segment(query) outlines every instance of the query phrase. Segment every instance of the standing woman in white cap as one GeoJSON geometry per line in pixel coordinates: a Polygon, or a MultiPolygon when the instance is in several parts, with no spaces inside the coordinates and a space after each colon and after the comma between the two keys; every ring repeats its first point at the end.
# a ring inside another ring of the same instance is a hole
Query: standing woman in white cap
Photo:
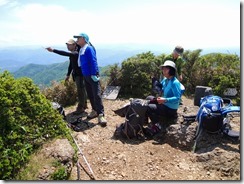
{"type": "Polygon", "coordinates": [[[151,102],[148,107],[147,115],[151,120],[152,124],[155,124],[159,122],[159,117],[157,116],[173,118],[171,117],[177,117],[177,111],[179,107],[180,100],[182,93],[181,88],[181,84],[177,78],[176,77],[176,67],[174,62],[172,61],[166,60],[163,65],[159,66],[162,71],[162,72],[165,77],[161,82],[162,86],[163,95],[162,97],[158,97],[156,98],[152,96],[147,97],[147,99],[151,100],[151,102]]]}
{"type": "Polygon", "coordinates": [[[51,48],[51,47],[45,48],[50,52],[52,52],[60,55],[69,57],[70,62],[69,65],[68,70],[65,81],[69,80],[70,74],[72,73],[73,80],[75,81],[77,89],[78,97],[78,105],[75,112],[73,112],[74,115],[78,115],[80,114],[84,115],[86,114],[85,110],[87,107],[87,96],[84,82],[83,75],[79,66],[78,65],[78,60],[79,50],[80,48],[73,39],[71,39],[66,42],[67,48],[70,52],[68,52],[51,48]]]}
{"type": "Polygon", "coordinates": [[[104,116],[104,108],[102,100],[102,93],[99,78],[99,70],[97,61],[96,52],[93,46],[90,44],[88,35],[84,33],[80,33],[79,35],[74,36],[74,38],[77,38],[77,43],[81,48],[79,54],[78,63],[80,66],[85,80],[85,84],[87,92],[88,97],[90,101],[92,108],[91,113],[86,117],[90,119],[97,117],[98,117],[98,123],[103,127],[107,125],[107,122],[104,116]]]}

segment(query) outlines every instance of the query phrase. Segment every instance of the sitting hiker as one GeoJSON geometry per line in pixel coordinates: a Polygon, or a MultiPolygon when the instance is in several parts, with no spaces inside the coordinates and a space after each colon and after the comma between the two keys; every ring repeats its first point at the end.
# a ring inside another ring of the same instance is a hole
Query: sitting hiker
{"type": "Polygon", "coordinates": [[[179,107],[180,100],[182,93],[181,87],[181,83],[179,81],[176,77],[176,67],[174,62],[172,61],[166,60],[163,65],[159,66],[162,71],[162,72],[165,77],[161,82],[162,86],[162,90],[163,92],[162,97],[157,97],[151,96],[147,97],[147,100],[150,100],[150,104],[148,106],[147,113],[147,117],[149,117],[151,121],[154,125],[159,122],[160,117],[164,117],[171,118],[177,117],[177,110],[179,107]]]}

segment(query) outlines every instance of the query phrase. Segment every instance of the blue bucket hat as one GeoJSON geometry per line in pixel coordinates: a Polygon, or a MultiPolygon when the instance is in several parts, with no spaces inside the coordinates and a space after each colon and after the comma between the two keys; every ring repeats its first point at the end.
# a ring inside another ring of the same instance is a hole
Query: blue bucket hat
{"type": "Polygon", "coordinates": [[[72,37],[77,38],[83,37],[85,39],[86,43],[89,43],[89,39],[88,35],[84,33],[80,33],[79,35],[76,35],[72,37]]]}

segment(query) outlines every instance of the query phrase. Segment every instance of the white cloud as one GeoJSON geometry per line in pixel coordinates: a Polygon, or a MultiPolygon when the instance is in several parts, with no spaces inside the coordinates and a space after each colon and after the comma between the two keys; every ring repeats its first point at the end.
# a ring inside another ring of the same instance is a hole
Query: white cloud
{"type": "MultiPolygon", "coordinates": [[[[160,44],[173,45],[180,44],[186,47],[199,47],[197,48],[220,46],[238,46],[240,42],[240,9],[236,8],[231,8],[217,4],[196,6],[197,4],[188,3],[174,5],[172,9],[172,4],[167,4],[162,1],[162,4],[148,6],[129,7],[125,9],[107,11],[107,13],[101,14],[94,12],[88,12],[84,10],[72,11],[64,7],[57,5],[51,5],[31,4],[18,6],[11,15],[16,17],[16,21],[1,21],[0,26],[5,28],[1,30],[1,43],[6,43],[10,42],[15,43],[49,45],[63,44],[76,33],[85,32],[89,35],[93,43],[130,43],[153,44],[160,44]]],[[[0,5],[9,1],[0,0],[0,5]]]]}
{"type": "MultiPolygon", "coordinates": [[[[172,5],[167,5],[164,4],[160,5],[134,9],[130,9],[125,12],[119,12],[115,15],[106,18],[107,21],[103,22],[104,27],[99,31],[104,31],[104,37],[100,37],[100,41],[102,42],[106,41],[133,42],[144,44],[151,43],[171,44],[173,45],[178,44],[185,45],[188,47],[193,47],[197,45],[201,48],[204,47],[227,46],[238,46],[240,38],[240,21],[238,9],[231,9],[227,7],[215,5],[207,6],[202,6],[197,7],[187,3],[185,6],[175,5],[172,10],[172,5]]],[[[95,36],[99,37],[99,32],[95,36]]]]}
{"type": "Polygon", "coordinates": [[[23,7],[19,7],[15,9],[15,16],[19,19],[14,23],[15,30],[18,30],[18,34],[14,34],[11,38],[21,41],[25,43],[45,44],[62,44],[68,39],[76,33],[80,26],[79,23],[80,18],[82,15],[87,16],[91,16],[86,12],[73,12],[67,11],[64,7],[58,6],[45,6],[38,4],[31,4],[23,7]]]}
{"type": "Polygon", "coordinates": [[[5,5],[9,3],[9,0],[0,0],[0,6],[1,6],[5,5]]]}
{"type": "Polygon", "coordinates": [[[17,3],[19,2],[12,0],[0,0],[0,7],[1,7],[5,6],[9,8],[14,7],[19,4],[17,3]]]}

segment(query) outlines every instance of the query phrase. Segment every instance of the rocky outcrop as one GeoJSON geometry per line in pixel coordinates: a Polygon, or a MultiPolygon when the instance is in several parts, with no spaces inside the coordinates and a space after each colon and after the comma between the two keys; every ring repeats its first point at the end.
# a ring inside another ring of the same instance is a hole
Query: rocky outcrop
{"type": "Polygon", "coordinates": [[[193,123],[189,125],[183,124],[177,124],[171,125],[167,128],[167,132],[165,136],[165,141],[170,145],[174,147],[179,147],[186,150],[191,150],[194,142],[194,140],[196,129],[196,123],[193,123]]]}
{"type": "Polygon", "coordinates": [[[44,163],[38,173],[37,180],[49,180],[54,179],[51,177],[55,177],[55,173],[61,172],[59,178],[55,178],[58,179],[67,179],[71,172],[73,165],[73,160],[75,153],[74,149],[72,147],[67,139],[58,139],[53,142],[43,146],[43,147],[39,154],[43,156],[45,158],[50,160],[50,162],[44,163]],[[68,177],[66,178],[61,178],[63,177],[68,177]]]}

